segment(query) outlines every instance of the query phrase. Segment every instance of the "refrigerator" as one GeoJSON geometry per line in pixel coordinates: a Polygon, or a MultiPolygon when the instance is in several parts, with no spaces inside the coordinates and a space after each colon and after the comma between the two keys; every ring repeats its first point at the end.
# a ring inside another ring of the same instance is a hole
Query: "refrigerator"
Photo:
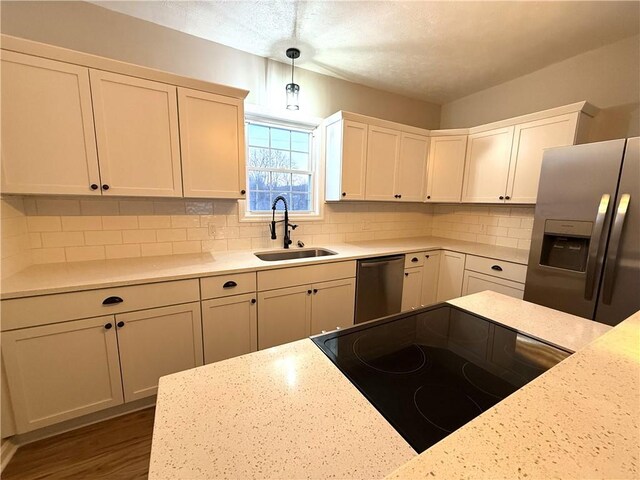
{"type": "Polygon", "coordinates": [[[640,137],[549,149],[544,152],[535,214],[524,296],[524,300],[614,326],[640,309],[640,137]]]}

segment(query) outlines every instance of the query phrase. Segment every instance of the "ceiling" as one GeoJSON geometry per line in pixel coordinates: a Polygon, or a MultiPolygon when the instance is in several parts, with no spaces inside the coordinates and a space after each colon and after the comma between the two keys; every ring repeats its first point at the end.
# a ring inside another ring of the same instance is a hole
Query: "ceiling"
{"type": "Polygon", "coordinates": [[[578,54],[636,34],[640,31],[640,2],[540,1],[541,2],[375,1],[236,0],[226,1],[94,1],[100,6],[254,54],[285,62],[289,61],[284,54],[287,47],[296,46],[303,52],[297,66],[369,86],[441,104],[509,80],[578,54]]]}

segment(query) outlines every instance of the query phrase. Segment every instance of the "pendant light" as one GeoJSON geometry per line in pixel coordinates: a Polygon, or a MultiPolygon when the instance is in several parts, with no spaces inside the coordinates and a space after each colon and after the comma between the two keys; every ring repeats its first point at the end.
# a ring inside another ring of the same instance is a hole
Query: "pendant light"
{"type": "Polygon", "coordinates": [[[296,48],[290,48],[286,50],[286,56],[291,59],[291,83],[286,85],[287,109],[290,110],[299,110],[298,96],[300,88],[298,84],[294,83],[294,65],[295,59],[300,58],[300,50],[296,48]]]}

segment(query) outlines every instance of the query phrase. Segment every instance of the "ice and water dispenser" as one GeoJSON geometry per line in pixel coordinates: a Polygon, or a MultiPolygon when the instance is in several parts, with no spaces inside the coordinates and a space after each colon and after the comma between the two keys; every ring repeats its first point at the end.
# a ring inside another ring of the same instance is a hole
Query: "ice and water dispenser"
{"type": "Polygon", "coordinates": [[[571,221],[547,219],[545,222],[545,227],[540,262],[541,265],[580,272],[585,272],[586,268],[593,222],[583,221],[571,221]]]}

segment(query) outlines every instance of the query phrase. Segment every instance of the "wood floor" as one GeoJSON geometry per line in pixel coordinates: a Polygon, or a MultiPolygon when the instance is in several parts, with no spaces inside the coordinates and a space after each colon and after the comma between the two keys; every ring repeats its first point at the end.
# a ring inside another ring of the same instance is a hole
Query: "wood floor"
{"type": "Polygon", "coordinates": [[[147,479],[155,408],[150,408],[82,428],[20,447],[10,462],[2,473],[2,480],[63,479],[147,479]]]}

